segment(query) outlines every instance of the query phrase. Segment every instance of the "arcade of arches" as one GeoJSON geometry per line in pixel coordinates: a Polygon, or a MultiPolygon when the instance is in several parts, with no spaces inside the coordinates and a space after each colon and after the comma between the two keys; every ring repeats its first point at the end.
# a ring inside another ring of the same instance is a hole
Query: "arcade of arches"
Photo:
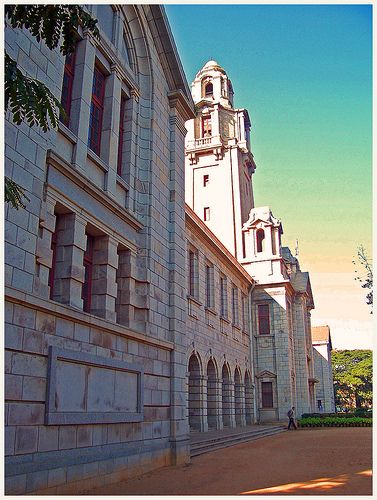
{"type": "Polygon", "coordinates": [[[204,367],[197,352],[193,352],[189,358],[188,369],[188,406],[190,430],[205,432],[209,430],[251,425],[254,421],[253,394],[250,373],[247,369],[243,375],[238,365],[232,372],[229,365],[225,360],[220,370],[215,359],[211,357],[204,367]]]}

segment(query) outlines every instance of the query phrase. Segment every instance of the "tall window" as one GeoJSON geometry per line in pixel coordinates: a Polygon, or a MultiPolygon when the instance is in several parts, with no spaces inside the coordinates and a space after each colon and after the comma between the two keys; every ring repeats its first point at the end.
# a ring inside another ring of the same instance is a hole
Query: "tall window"
{"type": "Polygon", "coordinates": [[[206,307],[213,308],[214,306],[214,270],[213,265],[206,265],[206,307]]]}
{"type": "Polygon", "coordinates": [[[273,389],[272,382],[263,382],[261,383],[262,403],[262,408],[273,408],[273,389]]]}
{"type": "Polygon", "coordinates": [[[263,252],[265,234],[263,229],[258,229],[256,234],[257,244],[257,251],[258,253],[263,252]]]}
{"type": "Polygon", "coordinates": [[[90,114],[89,133],[88,146],[99,156],[100,154],[100,149],[102,125],[105,83],[105,77],[97,67],[95,67],[94,72],[92,92],[92,97],[90,114]]]}
{"type": "Polygon", "coordinates": [[[239,324],[239,320],[238,301],[238,289],[235,287],[233,287],[232,290],[232,321],[234,325],[238,325],[239,324]]]}
{"type": "Polygon", "coordinates": [[[211,116],[209,115],[206,115],[202,116],[202,136],[203,138],[212,136],[212,131],[211,116]]]}
{"type": "Polygon", "coordinates": [[[249,331],[248,330],[248,309],[247,296],[243,294],[242,295],[242,327],[245,332],[249,331]]]}
{"type": "Polygon", "coordinates": [[[52,235],[51,243],[52,257],[52,265],[49,274],[49,283],[48,281],[50,292],[50,299],[53,299],[54,291],[54,283],[56,266],[57,248],[57,233],[58,221],[59,215],[55,214],[56,218],[55,225],[55,230],[53,234],[52,235]]]}
{"type": "Polygon", "coordinates": [[[188,254],[189,264],[189,295],[193,297],[198,298],[198,259],[197,252],[193,251],[194,250],[189,250],[189,256],[188,254]]]}
{"type": "Polygon", "coordinates": [[[60,120],[64,125],[69,126],[70,116],[72,97],[72,92],[74,76],[75,60],[75,52],[71,53],[66,56],[64,71],[62,91],[61,99],[61,103],[66,115],[66,117],[60,116],[60,120]]]}
{"type": "Polygon", "coordinates": [[[117,173],[120,177],[122,173],[122,155],[123,151],[124,129],[124,117],[125,101],[125,97],[121,97],[120,114],[119,128],[118,145],[118,150],[117,169],[117,173]]]}
{"type": "Polygon", "coordinates": [[[93,258],[93,253],[94,237],[87,234],[87,243],[83,262],[85,274],[84,275],[84,282],[82,288],[83,310],[86,312],[90,312],[91,302],[92,280],[93,258]]]}
{"type": "Polygon", "coordinates": [[[206,174],[204,175],[203,176],[203,187],[206,187],[209,182],[209,176],[210,175],[206,174]]]}
{"type": "Polygon", "coordinates": [[[269,306],[270,305],[267,304],[263,305],[258,305],[258,324],[259,334],[263,335],[264,334],[270,334],[270,327],[269,310],[269,306]]]}
{"type": "Polygon", "coordinates": [[[210,207],[204,207],[204,221],[209,221],[210,219],[210,207]]]}
{"type": "Polygon", "coordinates": [[[220,314],[223,318],[227,318],[228,316],[228,309],[227,288],[227,279],[225,276],[221,276],[220,279],[220,314]]]}

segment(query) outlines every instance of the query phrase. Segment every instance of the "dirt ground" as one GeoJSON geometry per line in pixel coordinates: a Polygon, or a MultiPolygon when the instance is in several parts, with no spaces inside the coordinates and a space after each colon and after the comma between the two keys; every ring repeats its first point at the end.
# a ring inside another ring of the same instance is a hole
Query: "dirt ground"
{"type": "Polygon", "coordinates": [[[146,474],[138,478],[93,490],[89,495],[236,495],[240,494],[259,495],[372,495],[372,428],[318,428],[285,432],[277,435],[222,449],[193,458],[190,465],[163,468],[146,474]]]}

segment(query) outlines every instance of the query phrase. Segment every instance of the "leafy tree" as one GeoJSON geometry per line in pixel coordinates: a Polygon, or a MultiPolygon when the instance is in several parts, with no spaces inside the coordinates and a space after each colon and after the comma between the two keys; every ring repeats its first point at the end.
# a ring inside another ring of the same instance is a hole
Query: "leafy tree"
{"type": "MultiPolygon", "coordinates": [[[[365,248],[361,244],[358,248],[357,256],[359,264],[363,267],[362,273],[356,270],[354,272],[359,274],[354,279],[360,282],[362,288],[369,290],[366,295],[366,303],[372,307],[373,307],[373,271],[371,261],[366,252],[365,248]]],[[[352,261],[355,266],[357,261],[352,261]]]]}
{"type": "Polygon", "coordinates": [[[336,350],[332,352],[332,362],[335,396],[337,406],[349,408],[358,408],[367,407],[372,404],[372,350],[336,350]]]}
{"type": "MultiPolygon", "coordinates": [[[[72,53],[75,47],[75,38],[79,25],[88,30],[97,38],[99,38],[99,32],[94,19],[79,5],[5,5],[6,27],[26,29],[36,38],[38,42],[43,41],[48,48],[52,50],[59,46],[60,52],[64,55],[72,53]]],[[[13,122],[19,125],[24,121],[31,127],[35,125],[40,127],[44,132],[57,127],[60,113],[64,116],[64,111],[59,100],[52,93],[45,84],[27,76],[17,67],[17,63],[5,52],[5,111],[10,110],[13,117],[13,122]]],[[[20,186],[9,178],[5,177],[5,201],[15,208],[24,207],[23,199],[29,200],[20,186]]]]}

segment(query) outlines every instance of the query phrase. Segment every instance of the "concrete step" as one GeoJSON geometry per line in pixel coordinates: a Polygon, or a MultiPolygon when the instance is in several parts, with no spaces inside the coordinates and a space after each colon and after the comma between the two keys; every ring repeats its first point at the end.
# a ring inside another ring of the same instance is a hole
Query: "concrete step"
{"type": "Polygon", "coordinates": [[[254,440],[273,435],[285,431],[287,427],[279,426],[273,426],[269,427],[264,427],[260,429],[254,429],[250,431],[237,433],[223,436],[221,435],[214,436],[208,439],[204,439],[200,441],[191,444],[190,452],[190,456],[193,457],[219,449],[254,440]]]}

